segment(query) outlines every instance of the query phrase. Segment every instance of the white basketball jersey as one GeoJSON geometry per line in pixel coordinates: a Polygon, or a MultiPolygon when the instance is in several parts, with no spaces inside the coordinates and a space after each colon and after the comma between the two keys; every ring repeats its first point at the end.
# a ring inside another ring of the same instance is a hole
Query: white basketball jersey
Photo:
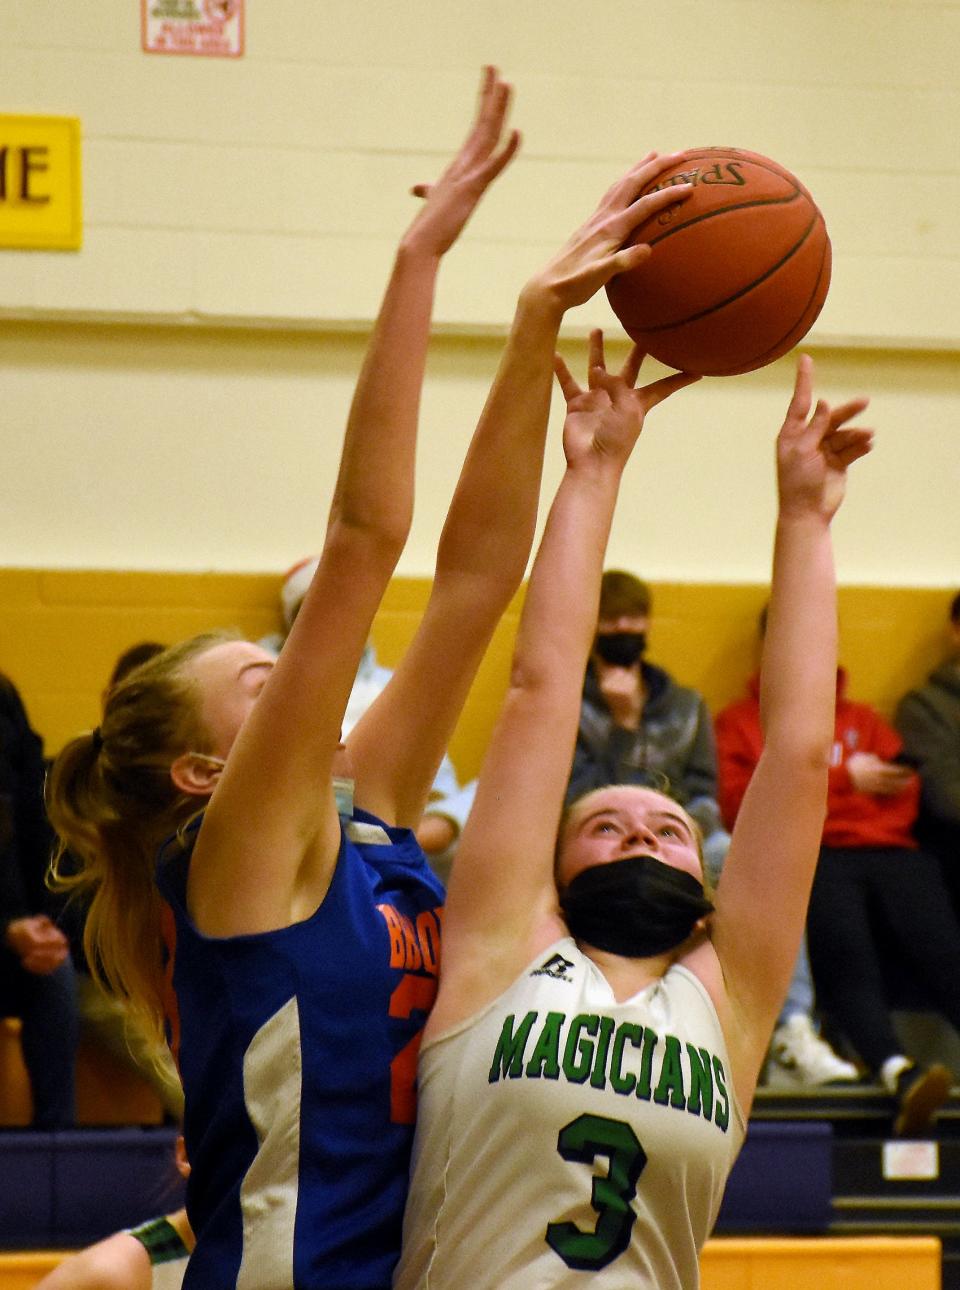
{"type": "Polygon", "coordinates": [[[188,1257],[185,1257],[154,1265],[151,1270],[152,1274],[151,1290],[181,1290],[188,1261],[188,1257]]]}
{"type": "Polygon", "coordinates": [[[698,1252],[712,1230],[730,1170],[744,1138],[744,1120],[733,1095],[727,1050],[713,1003],[697,977],[679,964],[631,999],[618,1004],[602,972],[566,937],[539,956],[498,1001],[420,1050],[417,1130],[401,1260],[394,1281],[395,1290],[541,1290],[579,1286],[597,1290],[690,1290],[699,1284],[698,1252]]]}

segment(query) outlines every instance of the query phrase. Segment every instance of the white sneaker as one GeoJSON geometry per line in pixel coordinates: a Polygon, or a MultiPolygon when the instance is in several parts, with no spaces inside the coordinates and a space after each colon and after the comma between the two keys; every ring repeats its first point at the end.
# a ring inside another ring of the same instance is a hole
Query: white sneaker
{"type": "Polygon", "coordinates": [[[855,1082],[860,1078],[856,1066],[838,1056],[826,1041],[818,1035],[809,1016],[797,1012],[775,1031],[770,1046],[766,1082],[772,1087],[813,1087],[842,1082],[855,1082]]]}

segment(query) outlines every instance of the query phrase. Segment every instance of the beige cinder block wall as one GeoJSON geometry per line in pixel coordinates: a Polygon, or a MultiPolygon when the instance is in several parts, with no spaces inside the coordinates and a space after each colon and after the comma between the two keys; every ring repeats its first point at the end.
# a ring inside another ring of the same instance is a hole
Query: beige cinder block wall
{"type": "MultiPolygon", "coordinates": [[[[551,253],[611,180],[645,150],[725,142],[768,153],[799,173],[822,205],[835,247],[834,287],[809,342],[827,396],[871,392],[879,446],[858,474],[835,534],[842,582],[934,589],[958,583],[960,465],[957,444],[960,241],[957,234],[960,7],[958,1],[680,0],[666,7],[621,0],[469,4],[462,0],[351,4],[247,0],[246,53],[239,61],[150,56],[140,50],[138,5],[119,0],[89,6],[53,0],[0,0],[0,111],[75,114],[84,128],[85,236],[79,253],[0,252],[0,380],[6,489],[0,513],[0,565],[13,568],[276,572],[319,544],[353,381],[396,240],[414,209],[409,184],[435,175],[463,133],[483,61],[496,61],[518,86],[514,118],[525,134],[523,149],[444,265],[423,411],[417,511],[401,575],[427,576],[443,514],[521,282],[551,253]]],[[[664,583],[761,583],[767,576],[773,509],[772,438],[791,386],[791,359],[754,375],[704,382],[657,412],[625,482],[609,558],[664,583]]],[[[608,326],[615,359],[624,348],[603,296],[569,317],[562,346],[581,368],[588,327],[608,326]]],[[[553,489],[561,471],[557,406],[544,488],[553,489]]]]}

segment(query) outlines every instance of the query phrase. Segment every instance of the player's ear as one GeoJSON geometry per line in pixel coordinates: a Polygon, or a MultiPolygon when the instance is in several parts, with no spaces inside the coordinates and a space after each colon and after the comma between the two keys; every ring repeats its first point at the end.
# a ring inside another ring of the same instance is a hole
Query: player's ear
{"type": "Polygon", "coordinates": [[[225,765],[222,759],[194,752],[187,752],[178,756],[170,766],[170,777],[175,787],[181,792],[189,796],[209,797],[213,791],[225,765]]]}

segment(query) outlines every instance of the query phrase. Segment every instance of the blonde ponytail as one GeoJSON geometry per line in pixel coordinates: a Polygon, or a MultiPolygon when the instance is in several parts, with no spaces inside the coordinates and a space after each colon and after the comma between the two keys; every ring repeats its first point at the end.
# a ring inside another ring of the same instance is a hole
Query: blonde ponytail
{"type": "Polygon", "coordinates": [[[91,897],[83,941],[91,973],[104,989],[128,1003],[155,1036],[163,1033],[163,951],[161,935],[161,900],[153,879],[158,847],[197,811],[197,798],[178,792],[169,774],[172,761],[184,751],[208,752],[209,740],[200,716],[200,695],[185,673],[185,663],[236,635],[211,632],[169,648],[134,669],[107,693],[101,726],[69,742],[55,759],[47,780],[47,810],[59,841],[52,865],[53,885],[91,897]]]}

